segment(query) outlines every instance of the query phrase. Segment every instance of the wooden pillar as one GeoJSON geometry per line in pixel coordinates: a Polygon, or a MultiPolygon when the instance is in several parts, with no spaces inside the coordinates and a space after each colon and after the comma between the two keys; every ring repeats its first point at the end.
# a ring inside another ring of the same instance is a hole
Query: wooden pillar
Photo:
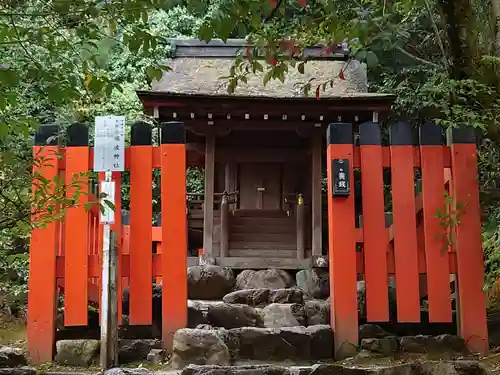
{"type": "Polygon", "coordinates": [[[225,166],[225,183],[224,190],[227,192],[231,192],[232,190],[232,174],[231,176],[232,168],[232,163],[226,163],[225,166]]]}
{"type": "Polygon", "coordinates": [[[303,194],[299,194],[297,198],[296,215],[296,229],[297,251],[297,259],[304,259],[305,257],[305,210],[304,199],[302,195],[303,194]]]}
{"type": "Polygon", "coordinates": [[[151,218],[153,214],[151,205],[152,197],[152,168],[153,150],[151,146],[152,142],[152,129],[149,124],[142,122],[136,122],[131,128],[130,166],[130,246],[129,255],[130,263],[135,266],[130,268],[129,283],[129,323],[136,325],[152,325],[152,304],[148,302],[152,301],[152,291],[150,287],[152,278],[153,260],[151,252],[145,254],[144,248],[152,248],[151,218]]]}
{"type": "Polygon", "coordinates": [[[322,176],[322,140],[323,135],[320,128],[315,128],[312,137],[312,169],[311,167],[312,174],[311,178],[312,192],[311,198],[312,206],[312,257],[322,255],[322,192],[321,190],[322,186],[321,182],[322,176]]]}
{"type": "Polygon", "coordinates": [[[458,314],[459,334],[463,337],[469,348],[473,352],[485,355],[488,350],[488,336],[486,314],[486,298],[483,290],[484,272],[480,217],[479,192],[477,178],[477,154],[474,133],[474,129],[463,129],[449,128],[447,136],[451,150],[452,172],[452,191],[453,205],[452,209],[457,211],[460,215],[460,223],[455,226],[456,233],[453,245],[457,254],[458,281],[458,314]]]}
{"type": "Polygon", "coordinates": [[[74,123],[67,130],[67,136],[68,140],[65,157],[66,161],[65,180],[67,188],[65,196],[69,199],[77,198],[76,205],[67,208],[64,222],[65,238],[64,243],[65,249],[72,249],[65,252],[65,265],[64,288],[65,292],[64,307],[64,325],[69,326],[83,326],[88,324],[88,262],[89,248],[88,231],[89,215],[84,206],[90,200],[87,194],[88,188],[88,180],[84,177],[76,177],[89,172],[88,128],[84,124],[74,123]],[[79,194],[77,188],[82,189],[79,194]]]}
{"type": "Polygon", "coordinates": [[[162,275],[162,284],[164,289],[169,291],[162,294],[162,338],[163,346],[167,351],[171,351],[175,332],[179,329],[187,327],[187,262],[186,199],[186,153],[184,124],[180,122],[161,123],[161,193],[162,199],[161,204],[162,226],[161,224],[162,242],[161,266],[164,271],[162,275]]]}
{"type": "MultiPolygon", "coordinates": [[[[229,193],[231,193],[235,192],[237,188],[236,175],[236,164],[234,163],[227,163],[225,166],[225,185],[224,190],[229,193]]],[[[228,205],[228,209],[233,209],[237,208],[235,203],[232,203],[228,205]]]]}
{"type": "Polygon", "coordinates": [[[229,241],[229,209],[228,196],[225,192],[222,197],[221,208],[221,216],[220,239],[220,254],[221,258],[227,257],[228,253],[229,241]]]}
{"type": "Polygon", "coordinates": [[[203,236],[203,243],[204,255],[208,257],[212,257],[213,237],[213,212],[214,198],[215,158],[215,134],[211,132],[206,134],[205,153],[205,169],[204,213],[203,236]]]}
{"type": "Polygon", "coordinates": [[[357,352],[359,338],[358,325],[357,283],[356,262],[356,244],[353,188],[346,194],[334,193],[333,179],[336,175],[332,165],[336,159],[337,166],[341,161],[347,165],[348,181],[354,181],[353,167],[353,140],[352,123],[333,123],[328,126],[327,138],[328,214],[329,236],[329,264],[331,307],[330,311],[331,317],[331,325],[334,335],[335,359],[339,360],[354,356],[357,352]]]}
{"type": "MultiPolygon", "coordinates": [[[[28,352],[32,364],[37,365],[52,361],[55,347],[56,317],[56,257],[60,245],[59,241],[60,221],[52,220],[44,227],[37,226],[31,231],[30,251],[29,255],[30,259],[29,267],[30,273],[28,284],[28,291],[27,334],[28,352]]],[[[57,142],[54,136],[59,132],[57,126],[40,127],[35,136],[34,159],[38,161],[34,165],[33,188],[34,194],[41,184],[38,177],[42,177],[50,181],[56,178],[59,172],[59,163],[57,142]]],[[[41,221],[43,216],[49,213],[41,211],[32,216],[33,223],[41,221]]],[[[48,188],[48,194],[52,194],[55,188],[54,183],[49,183],[44,187],[48,188]]]]}

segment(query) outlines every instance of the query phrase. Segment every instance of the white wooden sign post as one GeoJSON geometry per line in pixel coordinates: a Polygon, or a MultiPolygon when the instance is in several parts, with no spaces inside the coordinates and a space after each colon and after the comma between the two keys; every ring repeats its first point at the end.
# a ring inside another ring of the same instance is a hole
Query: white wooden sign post
{"type": "Polygon", "coordinates": [[[101,334],[101,341],[100,364],[103,369],[118,365],[118,323],[117,266],[117,239],[110,229],[110,224],[114,224],[115,216],[115,210],[108,206],[105,200],[115,204],[115,183],[112,179],[112,172],[124,172],[125,146],[124,138],[125,128],[125,116],[97,116],[95,120],[94,159],[94,172],[105,172],[105,180],[100,182],[101,205],[104,209],[100,216],[100,222],[103,226],[102,271],[101,283],[102,287],[100,320],[101,334]]]}

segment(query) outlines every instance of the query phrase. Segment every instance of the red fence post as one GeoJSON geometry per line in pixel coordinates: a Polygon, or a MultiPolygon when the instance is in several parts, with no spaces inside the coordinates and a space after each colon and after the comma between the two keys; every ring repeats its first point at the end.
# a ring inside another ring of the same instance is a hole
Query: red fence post
{"type": "Polygon", "coordinates": [[[456,207],[459,222],[456,226],[456,237],[454,241],[457,257],[457,264],[459,323],[459,332],[465,340],[470,350],[484,355],[488,350],[488,337],[486,317],[486,297],[483,290],[484,282],[484,270],[481,229],[479,197],[477,177],[478,173],[477,164],[477,156],[475,138],[473,129],[460,129],[450,128],[447,133],[448,143],[451,148],[452,174],[453,185],[452,196],[455,205],[461,204],[464,208],[456,207]]]}
{"type": "Polygon", "coordinates": [[[421,164],[423,221],[425,256],[427,275],[427,287],[429,307],[429,321],[434,322],[452,322],[452,314],[449,263],[446,238],[442,238],[446,233],[446,228],[443,228],[437,214],[440,210],[442,213],[445,209],[444,191],[445,193],[444,176],[443,144],[442,128],[432,123],[424,123],[419,129],[421,164]]]}
{"type": "Polygon", "coordinates": [[[335,343],[335,359],[341,359],[353,356],[357,353],[358,339],[357,283],[356,264],[356,248],[353,180],[354,182],[353,165],[353,138],[352,123],[333,123],[328,126],[327,135],[328,218],[329,240],[329,264],[331,308],[331,322],[335,343]]]}
{"type": "MultiPolygon", "coordinates": [[[[36,228],[31,231],[28,295],[27,330],[28,352],[32,364],[36,365],[52,361],[54,353],[55,343],[56,297],[56,257],[59,244],[60,221],[47,223],[45,228],[36,228]]],[[[58,177],[59,159],[57,154],[58,150],[56,136],[59,128],[50,126],[40,128],[35,136],[34,156],[35,160],[33,170],[35,175],[41,175],[50,181],[54,181],[58,177]]],[[[36,222],[42,215],[48,213],[43,211],[32,216],[32,221],[36,222]]],[[[33,181],[33,189],[35,192],[39,183],[35,177],[33,181]]],[[[47,190],[50,195],[53,191],[54,185],[47,190]]]]}
{"type": "Polygon", "coordinates": [[[389,243],[385,224],[384,191],[381,136],[379,123],[369,121],[359,125],[359,133],[361,164],[362,198],[363,213],[362,220],[364,247],[364,260],[365,270],[364,275],[366,295],[366,308],[367,322],[378,322],[389,321],[388,277],[387,268],[387,250],[389,243]]]}
{"type": "Polygon", "coordinates": [[[64,284],[65,296],[64,325],[69,326],[83,326],[88,324],[88,258],[89,252],[88,221],[88,213],[83,205],[88,199],[88,182],[87,177],[79,177],[80,174],[89,172],[88,126],[77,123],[70,126],[67,130],[68,142],[67,141],[65,180],[68,187],[73,182],[73,187],[66,188],[67,197],[71,199],[80,188],[81,192],[76,203],[78,206],[68,208],[64,219],[65,233],[65,273],[64,284]]]}
{"type": "Polygon", "coordinates": [[[180,122],[161,123],[161,191],[162,231],[162,338],[165,349],[171,350],[173,342],[173,336],[176,330],[187,326],[187,245],[186,200],[186,149],[184,124],[180,122]]]}
{"type": "Polygon", "coordinates": [[[403,122],[399,122],[392,125],[390,135],[391,174],[392,184],[394,246],[397,310],[398,322],[420,322],[420,304],[418,258],[415,194],[414,169],[414,158],[412,130],[409,124],[403,122]]]}
{"type": "Polygon", "coordinates": [[[131,132],[130,163],[130,249],[129,304],[129,322],[133,325],[150,325],[152,321],[152,240],[151,220],[152,215],[152,130],[150,124],[138,122],[132,125],[131,132]]]}

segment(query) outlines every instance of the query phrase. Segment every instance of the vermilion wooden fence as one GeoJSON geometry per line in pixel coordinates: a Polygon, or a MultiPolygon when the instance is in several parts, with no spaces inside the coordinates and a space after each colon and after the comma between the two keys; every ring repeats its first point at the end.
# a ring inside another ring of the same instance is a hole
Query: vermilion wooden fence
{"type": "MultiPolygon", "coordinates": [[[[131,189],[130,215],[132,227],[127,254],[123,250],[123,239],[120,213],[115,215],[115,224],[111,226],[120,239],[118,246],[118,272],[120,280],[129,280],[130,292],[130,324],[141,325],[152,324],[151,304],[153,275],[161,277],[164,288],[168,288],[169,292],[163,294],[163,316],[162,338],[165,346],[169,347],[176,329],[185,327],[187,323],[187,280],[186,254],[187,244],[186,211],[186,152],[184,127],[181,122],[163,123],[160,128],[160,146],[152,147],[151,126],[144,123],[133,124],[131,135],[131,146],[126,149],[125,167],[130,170],[131,189]],[[159,228],[165,251],[161,254],[152,254],[152,168],[161,168],[161,194],[162,224],[159,228]]],[[[99,211],[97,205],[88,211],[82,205],[94,199],[92,195],[80,195],[79,205],[69,208],[63,221],[56,221],[43,228],[33,229],[30,252],[30,273],[28,303],[28,350],[33,363],[52,361],[54,355],[57,287],[64,290],[64,326],[87,326],[89,301],[99,302],[100,290],[102,227],[99,223],[99,211]]],[[[74,175],[91,170],[93,161],[93,149],[88,146],[88,128],[77,124],[70,127],[67,132],[67,147],[59,147],[53,137],[58,131],[57,127],[44,127],[36,134],[34,151],[36,156],[45,155],[46,160],[41,167],[43,175],[50,179],[57,176],[70,183],[74,175]]],[[[119,175],[115,173],[113,177],[116,182],[116,196],[115,209],[117,213],[121,212],[121,189],[119,175]]],[[[119,282],[118,296],[122,295],[123,283],[119,282]]],[[[121,301],[119,301],[119,315],[121,318],[121,301]]]]}
{"type": "MultiPolygon", "coordinates": [[[[471,349],[485,354],[487,348],[487,338],[479,207],[477,181],[476,150],[473,135],[469,130],[453,130],[448,135],[448,146],[443,145],[441,129],[431,124],[422,125],[417,147],[408,124],[398,123],[391,127],[390,146],[382,146],[379,125],[369,121],[360,125],[360,146],[353,146],[353,125],[346,123],[330,124],[327,134],[328,208],[332,328],[334,332],[336,356],[340,358],[358,346],[357,279],[361,273],[366,283],[367,320],[371,322],[389,321],[388,276],[396,278],[397,318],[399,322],[420,322],[421,279],[425,276],[430,322],[452,322],[450,275],[457,275],[459,330],[471,349]],[[363,218],[362,228],[356,228],[353,189],[348,197],[332,197],[332,159],[348,159],[350,163],[350,182],[354,181],[353,168],[361,169],[363,218]],[[446,206],[444,190],[457,202],[464,204],[458,225],[443,226],[437,210],[454,209],[446,206]],[[383,168],[390,168],[392,177],[392,194],[393,226],[385,228],[383,168]],[[414,173],[416,168],[421,169],[422,193],[415,198],[414,173]],[[456,236],[449,249],[443,249],[443,239],[452,231],[456,236]]],[[[161,124],[161,146],[151,147],[151,128],[146,123],[132,125],[131,146],[126,149],[125,165],[130,171],[130,226],[123,227],[118,214],[113,228],[119,235],[119,297],[124,286],[130,286],[130,325],[151,325],[152,280],[161,281],[167,293],[163,293],[162,334],[165,346],[170,348],[173,332],[187,324],[187,274],[186,188],[185,184],[186,154],[184,129],[181,123],[161,124]],[[152,227],[151,194],[153,168],[161,168],[161,192],[162,226],[152,227]],[[152,241],[161,243],[161,250],[152,254],[152,241]]],[[[102,229],[98,224],[98,211],[96,207],[87,213],[83,207],[73,207],[62,222],[54,222],[43,228],[33,230],[31,243],[28,324],[28,349],[34,364],[50,361],[54,355],[56,287],[63,288],[65,297],[65,326],[82,326],[87,324],[87,308],[89,301],[99,301],[100,258],[102,229]]],[[[41,171],[49,178],[59,175],[68,180],[76,173],[90,171],[94,151],[89,147],[87,130],[75,124],[68,132],[68,146],[63,148],[46,142],[58,129],[44,128],[37,134],[35,152],[52,156],[52,165],[41,171]],[[56,151],[62,158],[53,157],[56,151]]],[[[117,175],[116,212],[121,210],[119,179],[117,175]]]]}
{"type": "Polygon", "coordinates": [[[363,274],[366,285],[367,320],[371,322],[389,321],[388,276],[395,276],[396,284],[397,318],[398,322],[420,322],[420,293],[419,280],[425,274],[429,308],[429,322],[452,322],[450,275],[456,274],[459,332],[465,339],[470,349],[483,354],[488,350],[485,297],[483,290],[484,275],[477,177],[476,147],[473,130],[453,129],[447,133],[448,146],[443,145],[442,129],[428,122],[420,127],[418,147],[413,137],[411,127],[405,123],[397,123],[390,128],[390,146],[382,147],[379,125],[373,122],[360,123],[359,135],[360,147],[353,147],[353,125],[346,123],[330,124],[327,134],[327,154],[330,285],[332,299],[331,322],[334,333],[337,357],[349,355],[358,344],[357,274],[363,274]],[[333,159],[348,159],[351,166],[350,181],[354,181],[353,168],[361,168],[363,220],[362,228],[355,229],[354,197],[352,193],[347,197],[333,197],[333,159]],[[387,230],[384,224],[383,168],[391,169],[393,225],[387,230]],[[421,170],[422,194],[415,200],[415,167],[421,170]],[[445,188],[453,199],[452,207],[445,202],[445,188]],[[438,217],[438,210],[450,212],[444,219],[438,217]],[[449,231],[455,234],[448,246],[449,231]],[[356,242],[360,245],[361,251],[356,251],[356,242]]]}

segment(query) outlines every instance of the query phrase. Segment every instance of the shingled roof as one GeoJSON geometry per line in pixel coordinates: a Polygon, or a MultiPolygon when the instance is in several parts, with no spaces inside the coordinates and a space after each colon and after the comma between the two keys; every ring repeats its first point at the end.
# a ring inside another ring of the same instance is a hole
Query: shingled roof
{"type": "MultiPolygon", "coordinates": [[[[152,91],[156,93],[175,94],[192,94],[215,96],[223,96],[228,95],[226,87],[227,79],[221,78],[227,76],[235,57],[246,45],[245,41],[236,39],[225,42],[215,40],[208,43],[197,40],[171,40],[173,57],[164,63],[173,70],[164,72],[161,81],[153,83],[152,91]]],[[[313,47],[305,50],[305,55],[310,59],[305,65],[304,74],[299,73],[297,69],[291,66],[283,84],[278,80],[272,80],[264,87],[263,82],[263,73],[249,76],[247,84],[240,82],[232,96],[262,97],[284,98],[305,97],[300,87],[312,79],[313,86],[318,85],[333,79],[333,87],[327,84],[326,91],[321,93],[321,97],[367,97],[379,95],[367,93],[366,65],[352,59],[346,66],[348,51],[341,49],[329,56],[322,56],[321,47],[313,47]],[[340,70],[344,69],[344,81],[338,78],[340,70]]],[[[308,96],[316,95],[312,89],[308,96]]]]}

